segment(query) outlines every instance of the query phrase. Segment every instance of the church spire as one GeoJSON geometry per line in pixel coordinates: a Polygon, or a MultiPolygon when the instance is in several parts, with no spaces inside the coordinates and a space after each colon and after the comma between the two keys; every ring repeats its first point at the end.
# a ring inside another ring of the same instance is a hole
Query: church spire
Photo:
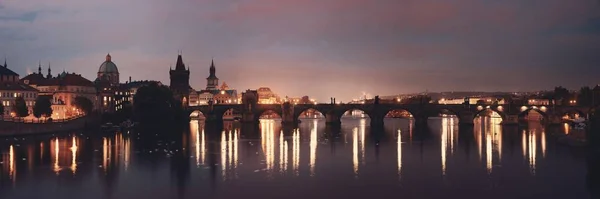
{"type": "Polygon", "coordinates": [[[5,55],[4,66],[6,69],[7,67],[7,59],[5,55]]]}
{"type": "Polygon", "coordinates": [[[210,71],[210,75],[209,78],[216,78],[216,68],[214,64],[214,59],[211,60],[211,65],[209,71],[210,71]]]}
{"type": "Polygon", "coordinates": [[[52,77],[51,73],[51,69],[50,62],[48,64],[48,72],[47,77],[48,79],[52,77]]]}
{"type": "Polygon", "coordinates": [[[40,74],[41,76],[42,72],[41,69],[42,71],[41,66],[41,60],[39,61],[38,70],[38,74],[40,74]]]}

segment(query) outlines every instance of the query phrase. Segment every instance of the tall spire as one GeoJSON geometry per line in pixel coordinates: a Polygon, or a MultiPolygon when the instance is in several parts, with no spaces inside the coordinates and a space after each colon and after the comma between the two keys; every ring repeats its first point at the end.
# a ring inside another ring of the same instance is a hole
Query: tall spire
{"type": "Polygon", "coordinates": [[[40,74],[42,74],[41,69],[42,71],[41,66],[41,59],[39,62],[38,70],[38,74],[42,75],[40,74]]]}
{"type": "Polygon", "coordinates": [[[5,55],[4,66],[6,69],[7,67],[7,59],[5,55]]]}
{"type": "Polygon", "coordinates": [[[48,71],[47,78],[51,78],[52,77],[51,73],[51,69],[50,62],[48,64],[48,71]]]}
{"type": "Polygon", "coordinates": [[[214,79],[218,78],[216,76],[216,69],[214,63],[214,57],[211,61],[211,65],[209,70],[210,72],[210,74],[208,78],[212,78],[214,79]]]}
{"type": "Polygon", "coordinates": [[[182,60],[182,56],[183,55],[179,54],[177,59],[175,71],[176,70],[182,71],[185,70],[185,66],[182,60]]]}

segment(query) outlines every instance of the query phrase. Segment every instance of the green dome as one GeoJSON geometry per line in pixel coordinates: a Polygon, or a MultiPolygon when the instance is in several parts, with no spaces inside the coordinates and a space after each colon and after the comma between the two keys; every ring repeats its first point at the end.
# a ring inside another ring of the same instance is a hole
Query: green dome
{"type": "Polygon", "coordinates": [[[105,73],[103,74],[110,73],[118,73],[118,70],[116,64],[115,64],[111,61],[111,57],[109,53],[106,57],[106,61],[102,63],[99,69],[98,73],[105,73]]]}

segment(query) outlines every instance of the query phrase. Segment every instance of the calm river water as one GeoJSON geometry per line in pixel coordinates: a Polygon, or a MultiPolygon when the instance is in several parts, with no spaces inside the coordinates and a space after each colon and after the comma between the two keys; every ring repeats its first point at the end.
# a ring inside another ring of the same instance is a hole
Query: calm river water
{"type": "Polygon", "coordinates": [[[547,129],[533,122],[525,129],[503,129],[495,118],[478,118],[473,131],[459,133],[457,120],[453,118],[434,118],[429,120],[429,133],[413,132],[412,120],[387,118],[384,132],[371,133],[368,119],[342,119],[342,128],[338,130],[326,128],[325,120],[311,119],[303,120],[298,129],[283,129],[278,120],[261,120],[260,128],[242,128],[236,123],[227,123],[224,132],[205,132],[202,122],[192,121],[188,132],[176,140],[163,140],[146,145],[138,135],[146,132],[121,132],[106,134],[79,133],[70,135],[17,138],[1,138],[0,145],[1,160],[0,185],[0,198],[123,198],[291,198],[545,198],[590,198],[586,182],[587,167],[585,151],[556,144],[551,133],[569,133],[567,128],[547,129]]]}

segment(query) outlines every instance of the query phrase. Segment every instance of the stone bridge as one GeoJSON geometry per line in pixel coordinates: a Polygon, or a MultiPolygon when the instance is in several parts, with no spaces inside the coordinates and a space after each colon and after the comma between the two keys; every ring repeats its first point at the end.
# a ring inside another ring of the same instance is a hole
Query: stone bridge
{"type": "Polygon", "coordinates": [[[573,106],[539,106],[510,104],[496,105],[452,104],[300,104],[294,105],[289,103],[279,104],[268,104],[246,103],[244,104],[227,104],[213,105],[191,106],[185,107],[189,114],[195,111],[200,111],[206,118],[206,122],[213,122],[217,123],[222,122],[225,112],[231,109],[241,113],[241,121],[247,123],[258,123],[260,116],[269,111],[271,111],[280,115],[284,124],[297,124],[300,116],[303,112],[312,109],[321,113],[325,116],[327,124],[332,125],[340,125],[343,114],[352,110],[360,110],[370,117],[371,127],[383,127],[384,119],[389,112],[396,110],[406,111],[411,114],[416,126],[426,125],[428,117],[435,117],[441,114],[452,115],[456,115],[460,125],[473,125],[473,119],[485,111],[493,111],[502,117],[502,123],[505,125],[515,125],[522,121],[528,112],[532,110],[542,114],[544,123],[549,124],[557,124],[562,123],[562,117],[567,114],[578,114],[582,117],[587,117],[591,109],[590,107],[573,106]]]}

